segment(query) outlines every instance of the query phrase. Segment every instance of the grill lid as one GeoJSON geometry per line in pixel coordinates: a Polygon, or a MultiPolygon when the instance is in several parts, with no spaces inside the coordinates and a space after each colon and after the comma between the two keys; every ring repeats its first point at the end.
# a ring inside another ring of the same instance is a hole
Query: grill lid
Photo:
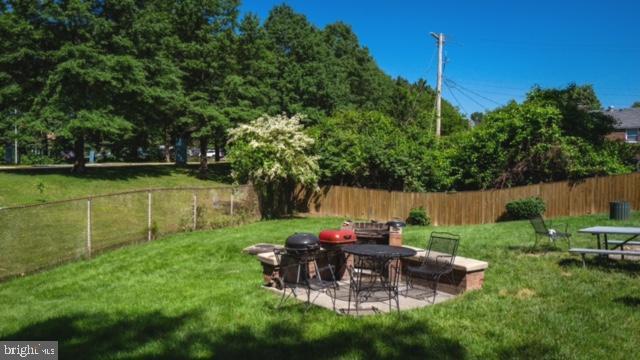
{"type": "Polygon", "coordinates": [[[355,234],[353,230],[338,230],[328,229],[320,232],[319,235],[320,244],[324,246],[325,245],[331,245],[348,244],[355,243],[357,239],[355,234]]]}
{"type": "Polygon", "coordinates": [[[285,244],[286,248],[291,249],[299,250],[304,249],[314,249],[319,247],[319,238],[315,234],[309,233],[295,233],[287,238],[285,244]]]}

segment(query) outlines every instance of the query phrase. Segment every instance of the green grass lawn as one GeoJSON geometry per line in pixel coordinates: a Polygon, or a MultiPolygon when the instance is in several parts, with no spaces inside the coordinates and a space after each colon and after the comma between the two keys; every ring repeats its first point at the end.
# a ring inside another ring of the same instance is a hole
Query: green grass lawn
{"type": "Polygon", "coordinates": [[[26,170],[0,171],[0,207],[4,207],[45,202],[85,196],[140,189],[168,187],[196,186],[201,187],[218,185],[230,182],[228,163],[210,164],[211,169],[209,179],[204,180],[197,178],[194,167],[184,168],[178,168],[171,166],[118,167],[106,168],[88,168],[86,174],[78,175],[72,174],[69,169],[43,170],[26,170]]]}
{"type": "MultiPolygon", "coordinates": [[[[632,263],[610,266],[593,263],[586,269],[565,251],[531,252],[531,226],[524,221],[485,225],[437,228],[461,234],[460,255],[490,261],[483,290],[471,292],[443,304],[401,313],[358,318],[339,316],[327,310],[313,307],[308,311],[293,301],[282,309],[274,308],[279,299],[272,293],[261,288],[261,268],[255,258],[241,253],[242,247],[259,242],[281,243],[294,231],[317,232],[324,228],[339,226],[341,219],[314,218],[261,222],[234,228],[182,234],[110,252],[88,261],[76,262],[42,273],[0,284],[0,338],[7,340],[59,340],[61,358],[230,358],[241,359],[302,358],[306,359],[329,358],[538,358],[627,359],[640,357],[640,296],[639,267],[632,263]]],[[[587,225],[612,223],[603,215],[566,219],[572,232],[587,225]]],[[[409,244],[423,246],[432,228],[409,227],[404,240],[409,244]]],[[[575,234],[575,246],[596,246],[590,236],[575,234]]],[[[640,213],[635,213],[631,221],[617,224],[640,225],[640,213]]]]}

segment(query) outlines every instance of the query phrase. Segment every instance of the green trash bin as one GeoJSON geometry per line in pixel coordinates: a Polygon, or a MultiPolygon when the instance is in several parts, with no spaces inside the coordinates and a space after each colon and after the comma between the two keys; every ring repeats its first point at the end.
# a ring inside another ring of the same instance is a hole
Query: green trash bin
{"type": "Polygon", "coordinates": [[[610,203],[610,220],[627,220],[630,216],[630,211],[631,211],[629,202],[625,201],[615,201],[610,203]]]}

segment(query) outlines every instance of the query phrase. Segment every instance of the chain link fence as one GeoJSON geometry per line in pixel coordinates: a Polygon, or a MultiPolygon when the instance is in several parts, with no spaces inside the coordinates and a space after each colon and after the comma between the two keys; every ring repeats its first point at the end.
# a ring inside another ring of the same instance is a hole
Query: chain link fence
{"type": "Polygon", "coordinates": [[[259,218],[258,199],[250,186],[228,187],[160,189],[127,192],[33,205],[13,207],[0,209],[0,280],[33,272],[65,262],[85,258],[107,250],[129,244],[150,241],[171,233],[219,228],[253,221],[259,218]]]}

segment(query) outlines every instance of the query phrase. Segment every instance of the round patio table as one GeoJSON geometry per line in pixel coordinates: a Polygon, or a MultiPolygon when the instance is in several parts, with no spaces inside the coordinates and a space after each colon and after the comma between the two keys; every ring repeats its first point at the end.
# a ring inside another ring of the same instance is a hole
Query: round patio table
{"type": "Polygon", "coordinates": [[[399,294],[398,285],[400,274],[399,258],[415,256],[417,254],[414,250],[398,246],[371,244],[356,244],[343,246],[342,249],[346,254],[354,255],[354,266],[350,272],[349,299],[347,311],[350,311],[350,306],[352,295],[354,299],[356,312],[361,301],[364,302],[371,298],[375,298],[375,294],[382,291],[388,299],[389,303],[389,311],[392,307],[392,301],[393,299],[399,312],[399,294]],[[369,270],[372,272],[366,275],[364,270],[369,270]]]}
{"type": "Polygon", "coordinates": [[[355,244],[351,245],[342,246],[343,251],[350,254],[366,257],[379,258],[398,258],[415,256],[417,253],[415,250],[399,246],[384,245],[376,244],[355,244]]]}

